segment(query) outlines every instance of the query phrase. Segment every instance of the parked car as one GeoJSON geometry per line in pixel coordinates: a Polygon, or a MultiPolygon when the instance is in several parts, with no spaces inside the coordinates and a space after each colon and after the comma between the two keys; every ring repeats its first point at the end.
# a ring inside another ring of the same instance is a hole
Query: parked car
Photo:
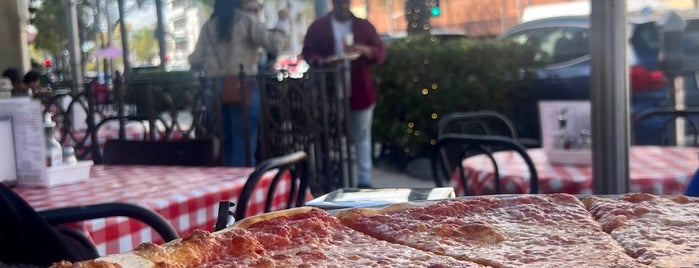
{"type": "MultiPolygon", "coordinates": [[[[521,89],[520,93],[524,95],[525,100],[515,121],[519,123],[519,133],[522,137],[540,140],[540,135],[537,102],[543,100],[587,100],[590,96],[590,60],[588,40],[589,34],[589,16],[548,18],[526,22],[515,26],[503,33],[500,38],[510,39],[520,43],[533,45],[539,52],[534,55],[534,59],[541,62],[543,67],[535,70],[536,81],[521,89]]],[[[661,34],[656,23],[659,15],[635,15],[629,14],[627,18],[629,39],[627,56],[630,78],[630,103],[631,123],[633,116],[648,108],[669,106],[668,99],[668,83],[659,58],[661,34]]],[[[683,60],[699,59],[699,16],[682,15],[687,24],[683,37],[683,60]]],[[[634,144],[659,144],[663,126],[663,119],[648,120],[632,129],[632,140],[634,144]]],[[[685,106],[699,107],[699,93],[696,76],[692,73],[684,76],[685,106]]]]}

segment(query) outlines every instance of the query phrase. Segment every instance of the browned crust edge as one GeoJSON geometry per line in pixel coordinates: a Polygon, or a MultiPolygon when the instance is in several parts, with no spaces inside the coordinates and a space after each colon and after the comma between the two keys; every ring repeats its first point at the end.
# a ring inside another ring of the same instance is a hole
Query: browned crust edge
{"type": "Polygon", "coordinates": [[[406,210],[412,208],[424,206],[430,204],[430,202],[412,203],[405,202],[407,203],[400,203],[394,204],[379,208],[354,208],[341,210],[335,215],[339,219],[343,219],[352,218],[351,214],[352,215],[360,214],[361,215],[375,215],[400,211],[406,210]]]}
{"type": "Polygon", "coordinates": [[[291,216],[306,213],[317,208],[309,207],[297,207],[278,211],[270,212],[245,218],[239,221],[235,222],[232,226],[213,233],[213,234],[217,234],[224,233],[228,230],[232,228],[242,228],[244,229],[256,223],[265,221],[280,217],[287,216],[291,216]]]}

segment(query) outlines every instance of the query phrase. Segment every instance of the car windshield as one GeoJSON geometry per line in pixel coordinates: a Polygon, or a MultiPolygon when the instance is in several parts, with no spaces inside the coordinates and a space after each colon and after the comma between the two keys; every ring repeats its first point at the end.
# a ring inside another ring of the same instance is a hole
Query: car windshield
{"type": "Polygon", "coordinates": [[[587,55],[588,51],[588,34],[586,28],[574,27],[550,27],[546,28],[537,28],[524,31],[512,35],[507,38],[519,43],[532,46],[538,50],[533,59],[544,64],[557,64],[562,63],[587,55]]]}

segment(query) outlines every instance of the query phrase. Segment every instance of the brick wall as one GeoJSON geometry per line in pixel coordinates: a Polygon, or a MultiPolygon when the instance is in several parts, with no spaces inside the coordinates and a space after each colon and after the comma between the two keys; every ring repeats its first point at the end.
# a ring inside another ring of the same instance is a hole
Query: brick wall
{"type": "MultiPolygon", "coordinates": [[[[581,0],[440,0],[442,14],[438,17],[432,17],[431,22],[433,29],[441,28],[463,33],[469,36],[494,36],[499,34],[504,30],[518,23],[520,17],[524,9],[530,5],[535,5],[568,2],[577,2],[581,0]]],[[[372,22],[380,33],[405,32],[406,26],[406,20],[404,15],[404,0],[366,0],[369,4],[368,19],[372,22]],[[387,5],[392,2],[392,7],[387,5]]],[[[692,0],[664,0],[668,7],[677,8],[694,6],[692,0]]],[[[367,2],[357,0],[355,4],[367,2]]]]}

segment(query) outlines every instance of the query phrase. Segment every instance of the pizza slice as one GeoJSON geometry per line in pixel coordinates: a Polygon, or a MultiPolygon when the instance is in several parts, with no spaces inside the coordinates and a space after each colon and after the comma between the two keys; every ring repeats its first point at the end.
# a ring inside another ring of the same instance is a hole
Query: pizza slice
{"type": "Polygon", "coordinates": [[[627,255],[618,243],[605,233],[589,214],[583,205],[576,197],[566,194],[553,194],[549,195],[525,195],[507,198],[499,197],[478,197],[434,202],[398,204],[379,209],[359,208],[340,211],[337,216],[343,224],[361,232],[385,241],[405,245],[422,250],[495,267],[641,267],[645,266],[627,255]]]}
{"type": "Polygon", "coordinates": [[[682,196],[666,196],[662,197],[649,194],[635,193],[612,198],[589,197],[582,201],[593,216],[600,224],[604,231],[608,233],[626,249],[627,253],[642,263],[657,267],[699,267],[699,199],[682,196]]]}
{"type": "Polygon", "coordinates": [[[65,262],[56,267],[293,267],[351,267],[484,267],[475,263],[422,251],[409,247],[379,240],[351,229],[341,224],[337,218],[320,209],[305,207],[269,213],[244,219],[234,226],[212,234],[201,230],[186,238],[159,246],[148,243],[131,252],[109,256],[95,260],[73,264],[65,262]]]}

